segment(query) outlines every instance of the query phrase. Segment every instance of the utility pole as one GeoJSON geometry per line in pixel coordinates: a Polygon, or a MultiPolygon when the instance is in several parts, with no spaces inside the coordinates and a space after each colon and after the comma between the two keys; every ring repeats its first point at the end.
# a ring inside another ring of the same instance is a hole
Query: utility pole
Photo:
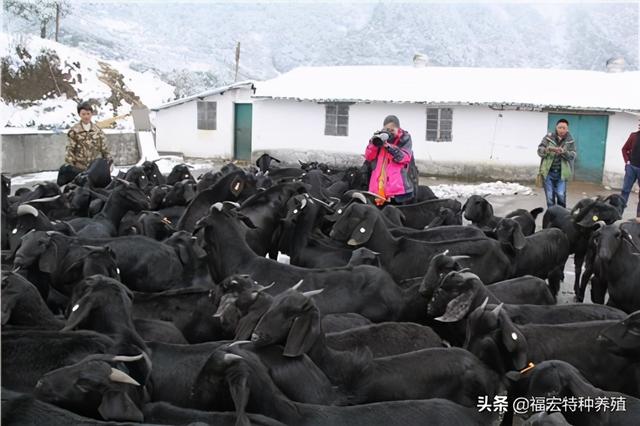
{"type": "Polygon", "coordinates": [[[55,41],[58,42],[59,29],[60,25],[60,5],[57,1],[55,4],[56,10],[55,33],[55,41]]]}
{"type": "Polygon", "coordinates": [[[236,50],[235,55],[235,73],[234,82],[236,82],[238,77],[239,62],[240,56],[240,42],[237,42],[236,50]]]}

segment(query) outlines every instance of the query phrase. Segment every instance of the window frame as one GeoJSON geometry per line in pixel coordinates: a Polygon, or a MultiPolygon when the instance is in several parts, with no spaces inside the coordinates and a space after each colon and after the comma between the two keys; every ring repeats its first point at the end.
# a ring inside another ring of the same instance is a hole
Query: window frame
{"type": "Polygon", "coordinates": [[[213,101],[197,100],[197,130],[217,130],[217,101],[213,101]]]}
{"type": "Polygon", "coordinates": [[[452,136],[453,112],[453,108],[449,107],[427,107],[425,111],[426,120],[425,139],[428,142],[434,142],[438,143],[443,142],[452,142],[453,138],[452,136]],[[447,121],[449,125],[449,129],[443,129],[442,123],[447,121]],[[448,112],[448,117],[443,117],[443,112],[448,112]],[[429,125],[435,123],[435,129],[429,125]],[[434,119],[433,114],[435,110],[436,117],[434,119]],[[433,137],[435,132],[435,138],[433,137]]]}
{"type": "Polygon", "coordinates": [[[349,121],[350,107],[351,103],[337,102],[330,103],[324,103],[325,109],[325,118],[324,135],[326,136],[349,137],[349,121]],[[342,117],[344,119],[342,123],[340,122],[342,117]],[[333,112],[329,111],[333,108],[333,112]]]}

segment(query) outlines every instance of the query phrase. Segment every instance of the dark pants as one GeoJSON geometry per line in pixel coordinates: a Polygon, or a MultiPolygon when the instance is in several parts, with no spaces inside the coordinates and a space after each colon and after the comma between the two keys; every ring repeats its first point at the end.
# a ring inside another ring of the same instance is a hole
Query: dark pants
{"type": "Polygon", "coordinates": [[[550,207],[557,204],[558,205],[566,208],[566,181],[561,178],[561,170],[550,170],[544,181],[544,188],[546,197],[547,207],[550,207]]]}
{"type": "MultiPolygon", "coordinates": [[[[630,164],[625,165],[625,175],[621,194],[628,206],[628,201],[630,193],[635,182],[637,182],[640,187],[640,167],[637,167],[630,164]]],[[[639,196],[639,202],[637,208],[637,217],[640,217],[640,194],[639,196]]]]}

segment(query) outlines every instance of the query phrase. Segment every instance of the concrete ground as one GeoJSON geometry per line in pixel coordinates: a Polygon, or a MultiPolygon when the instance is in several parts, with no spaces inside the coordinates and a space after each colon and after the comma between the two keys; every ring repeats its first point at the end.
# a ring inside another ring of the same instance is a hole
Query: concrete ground
{"type": "MultiPolygon", "coordinates": [[[[493,204],[495,215],[500,216],[519,208],[530,210],[538,207],[546,208],[544,189],[535,187],[535,185],[529,184],[533,191],[532,195],[517,195],[495,196],[491,195],[486,198],[493,204]]],[[[583,182],[570,182],[568,186],[567,205],[572,206],[581,199],[598,195],[605,196],[620,192],[616,190],[606,190],[600,185],[583,182]]],[[[562,284],[558,298],[558,304],[573,303],[574,293],[573,288],[575,277],[573,255],[570,256],[565,268],[565,280],[562,284]]],[[[623,219],[634,219],[638,200],[638,188],[635,187],[629,201],[629,206],[625,211],[623,219]]],[[[427,185],[432,185],[452,183],[460,183],[470,184],[474,182],[465,182],[436,178],[422,177],[420,183],[427,185]]],[[[542,213],[537,219],[538,230],[542,227],[542,213]]],[[[585,302],[590,302],[590,293],[588,287],[585,296],[585,302]]],[[[458,199],[464,203],[465,199],[458,199]]]]}

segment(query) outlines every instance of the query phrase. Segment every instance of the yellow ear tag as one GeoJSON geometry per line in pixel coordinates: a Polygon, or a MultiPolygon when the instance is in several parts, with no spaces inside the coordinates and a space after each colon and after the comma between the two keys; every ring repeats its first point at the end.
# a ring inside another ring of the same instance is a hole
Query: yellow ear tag
{"type": "Polygon", "coordinates": [[[598,221],[599,217],[596,215],[595,214],[592,218],[594,222],[598,221]]]}
{"type": "Polygon", "coordinates": [[[529,362],[527,367],[526,367],[520,371],[520,374],[523,374],[532,369],[536,366],[535,365],[533,362],[529,362]]]}

